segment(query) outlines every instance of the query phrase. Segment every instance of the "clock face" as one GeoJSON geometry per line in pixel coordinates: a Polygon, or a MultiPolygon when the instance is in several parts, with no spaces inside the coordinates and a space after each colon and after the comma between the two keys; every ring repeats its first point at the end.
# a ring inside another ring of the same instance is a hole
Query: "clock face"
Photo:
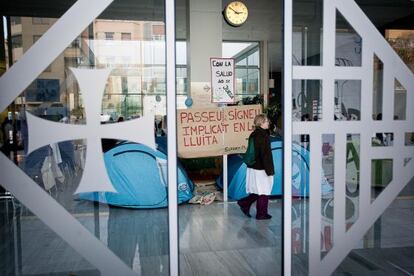
{"type": "Polygon", "coordinates": [[[248,10],[245,4],[239,1],[234,1],[227,5],[227,6],[224,11],[224,16],[226,20],[230,25],[235,26],[239,26],[243,24],[247,19],[248,15],[248,10]]]}

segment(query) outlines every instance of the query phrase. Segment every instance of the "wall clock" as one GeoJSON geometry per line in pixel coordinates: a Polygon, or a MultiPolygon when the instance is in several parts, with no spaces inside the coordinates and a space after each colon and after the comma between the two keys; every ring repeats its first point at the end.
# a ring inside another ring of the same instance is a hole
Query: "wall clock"
{"type": "Polygon", "coordinates": [[[247,6],[243,3],[239,1],[233,1],[226,6],[223,12],[224,18],[229,25],[237,27],[240,26],[247,20],[248,16],[248,11],[247,6]]]}

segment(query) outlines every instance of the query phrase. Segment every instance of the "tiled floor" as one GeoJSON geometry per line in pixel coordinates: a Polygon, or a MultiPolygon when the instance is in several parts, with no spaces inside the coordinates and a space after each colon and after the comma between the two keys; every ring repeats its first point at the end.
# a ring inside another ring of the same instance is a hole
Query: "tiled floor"
{"type": "MultiPolygon", "coordinates": [[[[273,200],[270,205],[270,212],[275,216],[269,221],[259,221],[244,217],[234,203],[215,203],[209,206],[183,205],[179,207],[180,265],[181,275],[281,275],[281,200],[273,200]]],[[[92,232],[97,234],[104,243],[129,266],[143,275],[168,275],[168,237],[166,209],[144,210],[133,210],[100,206],[99,228],[96,232],[94,213],[80,213],[76,215],[80,222],[92,232]]],[[[3,221],[2,230],[0,267],[1,275],[14,275],[14,271],[20,271],[22,275],[42,275],[50,273],[58,275],[93,275],[98,272],[76,252],[34,216],[22,216],[16,213],[14,217],[9,214],[9,221],[3,221]]],[[[413,218],[409,208],[414,203],[410,200],[398,200],[386,211],[381,222],[380,248],[358,249],[353,251],[336,271],[334,275],[393,275],[409,275],[414,272],[412,261],[414,254],[413,218]],[[400,223],[401,228],[387,227],[391,219],[393,224],[400,223]]],[[[293,260],[293,275],[307,275],[307,254],[295,254],[293,260]]],[[[9,201],[9,210],[13,209],[9,201]]]]}
{"type": "MultiPolygon", "coordinates": [[[[274,217],[268,221],[259,221],[244,216],[234,202],[224,203],[216,202],[209,206],[191,205],[187,204],[179,206],[179,225],[180,269],[181,275],[281,275],[282,246],[281,221],[282,200],[274,198],[270,204],[270,212],[274,217]]],[[[72,193],[80,178],[76,176],[60,185],[51,195],[129,266],[142,275],[168,275],[168,209],[143,209],[139,210],[111,207],[90,202],[73,200],[72,193]]],[[[99,275],[98,271],[46,226],[22,206],[15,202],[2,200],[0,204],[0,275],[99,275]]],[[[336,271],[334,275],[410,275],[414,274],[413,260],[414,252],[414,201],[411,184],[401,193],[403,197],[394,201],[361,243],[360,249],[353,250],[336,271]]],[[[307,275],[307,265],[306,242],[301,241],[301,250],[292,256],[292,267],[293,275],[307,275]]],[[[295,202],[300,206],[294,215],[306,226],[307,198],[295,202]]],[[[306,230],[299,228],[303,232],[306,239],[306,230]]],[[[251,211],[254,218],[255,207],[251,211]]]]}
{"type": "MultiPolygon", "coordinates": [[[[271,211],[276,217],[270,221],[258,221],[244,217],[234,203],[225,204],[219,203],[208,206],[183,205],[179,207],[180,217],[180,262],[182,275],[276,275],[280,274],[281,248],[280,223],[280,201],[273,201],[271,205],[271,211]]],[[[99,213],[99,238],[128,265],[144,275],[168,275],[168,225],[166,209],[144,210],[134,210],[110,207],[99,213]]],[[[17,213],[14,218],[10,215],[9,227],[2,226],[4,240],[1,240],[1,275],[9,275],[16,269],[24,275],[36,275],[50,273],[71,273],[78,275],[79,271],[85,273],[95,269],[34,216],[21,216],[17,213]],[[16,234],[20,235],[20,241],[16,241],[16,234]],[[12,258],[17,253],[21,258],[12,258]],[[20,228],[15,228],[17,221],[20,228]],[[6,255],[10,258],[6,261],[6,255]]],[[[80,222],[91,231],[95,233],[95,218],[91,212],[76,215],[80,222]]]]}

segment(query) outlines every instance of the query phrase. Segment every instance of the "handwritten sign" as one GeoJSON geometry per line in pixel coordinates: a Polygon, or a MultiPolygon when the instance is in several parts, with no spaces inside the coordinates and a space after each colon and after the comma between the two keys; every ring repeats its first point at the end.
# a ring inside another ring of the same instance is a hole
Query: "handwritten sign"
{"type": "Polygon", "coordinates": [[[212,103],[211,100],[211,84],[208,82],[191,82],[191,96],[193,100],[193,107],[196,108],[212,108],[216,107],[216,104],[212,103]]]}
{"type": "Polygon", "coordinates": [[[211,72],[212,96],[212,103],[233,103],[235,100],[235,81],[234,59],[230,58],[210,58],[211,72]]]}
{"type": "Polygon", "coordinates": [[[253,121],[256,115],[261,114],[261,105],[248,105],[246,106],[237,106],[217,108],[189,109],[178,110],[177,115],[177,129],[178,155],[182,158],[189,158],[215,156],[226,154],[245,153],[247,146],[247,138],[254,129],[253,121]]]}

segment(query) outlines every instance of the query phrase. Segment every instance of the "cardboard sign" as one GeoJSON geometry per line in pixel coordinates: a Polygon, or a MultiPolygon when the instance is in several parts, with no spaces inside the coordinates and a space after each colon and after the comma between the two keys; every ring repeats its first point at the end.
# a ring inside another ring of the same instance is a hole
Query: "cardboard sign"
{"type": "Polygon", "coordinates": [[[235,100],[235,80],[234,59],[230,58],[210,58],[211,72],[212,98],[212,103],[233,103],[235,100]]]}
{"type": "Polygon", "coordinates": [[[216,104],[212,103],[211,100],[211,87],[210,83],[206,82],[191,82],[191,96],[193,100],[193,107],[196,108],[211,108],[216,107],[216,104]]]}
{"type": "Polygon", "coordinates": [[[245,153],[247,146],[247,138],[254,129],[253,121],[256,115],[261,114],[261,105],[247,105],[245,106],[237,106],[217,108],[187,109],[177,111],[177,132],[178,154],[180,158],[191,158],[200,157],[219,156],[225,154],[245,153]]]}

